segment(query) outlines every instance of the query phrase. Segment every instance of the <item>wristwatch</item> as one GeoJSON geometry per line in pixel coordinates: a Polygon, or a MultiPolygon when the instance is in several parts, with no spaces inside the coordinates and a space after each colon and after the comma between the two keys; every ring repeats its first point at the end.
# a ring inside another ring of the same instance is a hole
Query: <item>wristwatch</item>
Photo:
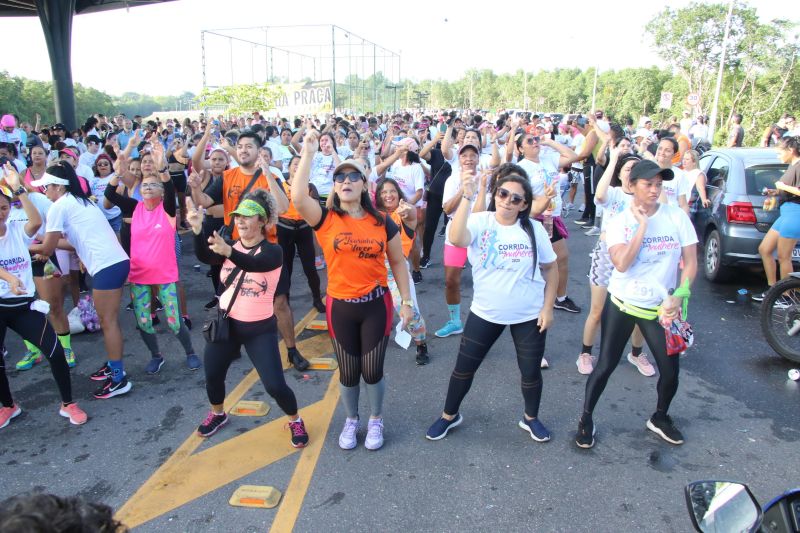
{"type": "Polygon", "coordinates": [[[408,306],[413,308],[413,304],[414,304],[413,300],[409,299],[405,299],[401,301],[401,305],[404,306],[408,306]]]}
{"type": "Polygon", "coordinates": [[[14,194],[18,196],[22,194],[26,194],[28,192],[26,188],[24,186],[20,186],[17,190],[14,191],[14,194]]]}
{"type": "Polygon", "coordinates": [[[159,170],[159,173],[163,173],[167,172],[168,168],[169,167],[164,167],[163,169],[159,170]]]}

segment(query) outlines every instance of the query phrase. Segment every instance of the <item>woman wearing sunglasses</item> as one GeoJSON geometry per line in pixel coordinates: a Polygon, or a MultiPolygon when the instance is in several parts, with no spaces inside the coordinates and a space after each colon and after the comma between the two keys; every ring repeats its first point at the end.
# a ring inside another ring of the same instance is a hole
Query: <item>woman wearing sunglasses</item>
{"type": "Polygon", "coordinates": [[[186,364],[191,371],[197,369],[202,365],[192,345],[188,329],[181,318],[177,287],[179,273],[175,245],[176,219],[175,185],[169,173],[162,172],[144,176],[140,186],[142,200],[123,196],[116,191],[120,179],[114,174],[104,191],[105,199],[120,209],[122,216],[131,219],[130,229],[131,239],[130,258],[130,290],[137,327],[145,344],[151,353],[151,358],[145,368],[147,374],[157,374],[164,363],[164,358],[160,350],[153,325],[153,292],[158,293],[158,298],[165,311],[168,327],[181,343],[186,354],[186,364]]]}
{"type": "Polygon", "coordinates": [[[506,327],[510,327],[521,375],[521,389],[525,406],[523,416],[518,425],[539,442],[550,441],[550,434],[539,418],[539,406],[542,390],[541,361],[544,353],[547,328],[552,324],[554,303],[559,274],[556,264],[556,255],[545,231],[541,224],[528,218],[534,197],[528,177],[513,174],[499,178],[494,185],[488,211],[472,213],[472,203],[481,192],[475,184],[474,170],[465,169],[462,173],[461,197],[453,218],[448,227],[448,239],[456,246],[466,248],[473,275],[474,292],[457,359],[450,381],[442,414],[427,431],[426,438],[436,440],[444,438],[449,430],[461,424],[460,406],[471,386],[475,373],[493,345],[506,327]]]}
{"type": "MultiPolygon", "coordinates": [[[[19,175],[12,164],[7,163],[3,168],[5,172],[5,182],[10,188],[3,186],[0,190],[0,259],[5,268],[0,268],[0,345],[2,345],[7,328],[12,329],[24,339],[30,342],[47,358],[61,397],[60,415],[68,418],[72,424],[80,425],[86,422],[87,416],[72,399],[70,374],[63,348],[47,319],[46,312],[34,307],[35,294],[31,256],[28,249],[42,223],[41,215],[29,198],[27,190],[21,185],[19,175]],[[13,195],[19,200],[28,220],[8,223],[13,195]]],[[[21,414],[21,409],[14,403],[6,374],[4,357],[0,354],[0,428],[6,427],[11,419],[21,414]]]]}
{"type": "Polygon", "coordinates": [[[105,200],[104,193],[109,184],[116,175],[114,172],[113,163],[110,157],[105,154],[100,154],[97,158],[93,167],[94,173],[94,179],[90,180],[90,187],[92,195],[97,199],[97,204],[101,209],[115,233],[119,234],[122,226],[123,218],[122,212],[119,207],[105,200]]]}
{"type": "Polygon", "coordinates": [[[338,441],[341,449],[353,449],[357,443],[356,436],[359,426],[359,383],[363,375],[370,402],[371,412],[365,444],[366,449],[377,450],[383,445],[383,401],[385,390],[383,366],[392,323],[392,299],[388,287],[386,257],[395,276],[401,297],[400,317],[405,326],[413,319],[413,302],[410,291],[408,273],[398,228],[393,221],[376,210],[369,198],[366,175],[361,164],[353,160],[347,160],[337,165],[333,173],[332,207],[328,210],[308,195],[308,181],[312,163],[319,146],[319,134],[310,130],[305,137],[300,165],[292,181],[292,198],[297,211],[315,231],[329,268],[326,308],[328,329],[340,367],[340,390],[347,417],[338,441]]]}

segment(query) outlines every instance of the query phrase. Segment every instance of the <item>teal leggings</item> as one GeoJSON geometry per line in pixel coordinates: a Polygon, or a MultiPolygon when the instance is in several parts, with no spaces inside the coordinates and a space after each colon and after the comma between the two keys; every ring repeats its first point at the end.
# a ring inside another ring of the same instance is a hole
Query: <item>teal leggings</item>
{"type": "MultiPolygon", "coordinates": [[[[160,352],[156,338],[152,320],[151,285],[137,284],[132,283],[130,286],[137,326],[144,341],[150,350],[153,357],[160,356],[160,352]]],[[[158,288],[159,298],[164,307],[168,327],[178,338],[185,350],[187,355],[195,353],[192,346],[188,330],[181,319],[177,291],[177,286],[175,282],[166,284],[152,286],[158,288]]]]}

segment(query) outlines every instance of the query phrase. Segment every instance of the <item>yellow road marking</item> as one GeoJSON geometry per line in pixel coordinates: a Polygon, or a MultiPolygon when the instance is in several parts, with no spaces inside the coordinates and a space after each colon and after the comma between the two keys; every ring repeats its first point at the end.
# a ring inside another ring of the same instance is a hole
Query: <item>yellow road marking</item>
{"type": "Polygon", "coordinates": [[[315,425],[315,431],[310,437],[309,443],[298,460],[296,468],[288,486],[284,492],[284,498],[273,521],[270,532],[280,533],[292,531],[294,527],[322,450],[328,429],[339,398],[338,375],[339,371],[337,369],[333,374],[324,398],[314,406],[320,405],[319,423],[315,425]]]}

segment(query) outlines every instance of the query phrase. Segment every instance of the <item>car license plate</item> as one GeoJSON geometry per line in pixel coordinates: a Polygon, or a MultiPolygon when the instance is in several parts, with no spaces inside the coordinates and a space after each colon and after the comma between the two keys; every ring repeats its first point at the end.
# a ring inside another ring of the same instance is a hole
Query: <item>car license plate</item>
{"type": "Polygon", "coordinates": [[[795,260],[800,260],[800,247],[797,247],[793,249],[792,254],[792,259],[795,260]]]}

